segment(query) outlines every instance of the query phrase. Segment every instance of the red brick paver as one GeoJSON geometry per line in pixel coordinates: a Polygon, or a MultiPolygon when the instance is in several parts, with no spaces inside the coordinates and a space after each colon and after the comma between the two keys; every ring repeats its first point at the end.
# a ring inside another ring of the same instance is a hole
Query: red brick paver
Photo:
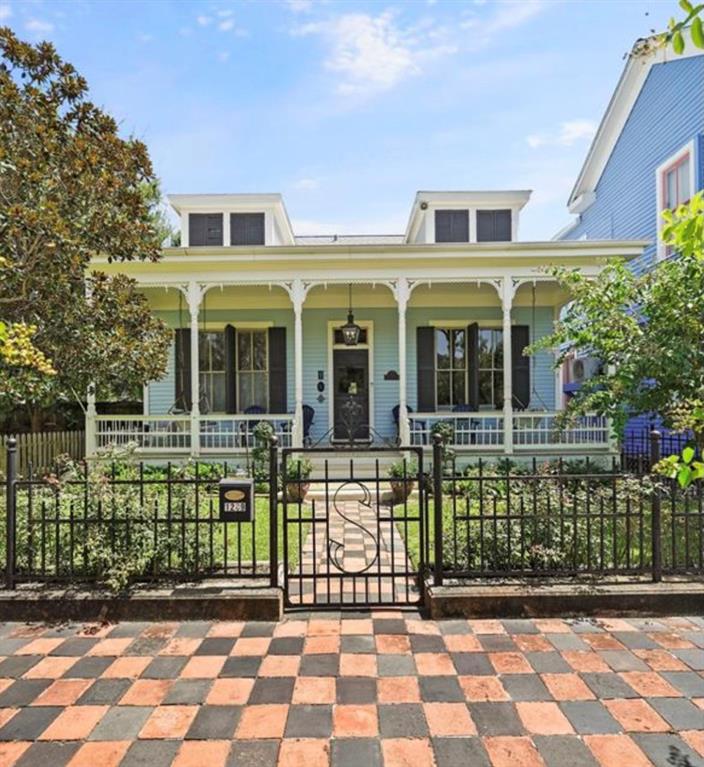
{"type": "Polygon", "coordinates": [[[389,610],[350,614],[296,615],[279,623],[213,622],[59,626],[0,624],[0,767],[45,764],[49,767],[127,767],[154,762],[185,767],[225,767],[232,764],[298,767],[319,767],[361,763],[366,767],[453,767],[473,763],[498,767],[534,767],[564,763],[625,767],[672,764],[704,767],[704,621],[698,618],[643,621],[616,619],[582,621],[553,619],[430,621],[415,611],[389,610]]]}

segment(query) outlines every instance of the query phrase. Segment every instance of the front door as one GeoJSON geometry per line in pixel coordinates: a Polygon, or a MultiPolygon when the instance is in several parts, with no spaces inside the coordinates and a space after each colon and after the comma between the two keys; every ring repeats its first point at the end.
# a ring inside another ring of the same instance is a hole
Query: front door
{"type": "Polygon", "coordinates": [[[333,354],[333,373],[334,403],[333,408],[334,424],[333,439],[343,441],[359,441],[368,442],[370,438],[369,417],[369,351],[365,349],[334,349],[333,354]]]}

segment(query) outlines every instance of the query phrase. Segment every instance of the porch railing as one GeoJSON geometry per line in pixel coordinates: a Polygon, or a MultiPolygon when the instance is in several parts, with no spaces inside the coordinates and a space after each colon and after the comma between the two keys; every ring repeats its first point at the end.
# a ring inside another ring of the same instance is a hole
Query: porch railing
{"type": "MultiPolygon", "coordinates": [[[[610,431],[607,417],[592,415],[582,417],[572,424],[562,427],[558,423],[559,412],[553,411],[514,412],[512,420],[512,432],[515,451],[575,446],[583,449],[592,447],[605,448],[609,445],[610,431]]],[[[504,445],[504,417],[501,411],[458,412],[454,413],[410,413],[409,418],[411,444],[419,446],[432,446],[432,434],[441,427],[447,428],[452,434],[450,441],[456,449],[481,451],[501,449],[504,445]]]]}
{"type": "Polygon", "coordinates": [[[489,449],[502,447],[504,442],[504,420],[502,412],[485,412],[439,413],[413,413],[409,414],[411,444],[415,446],[432,446],[432,434],[439,428],[445,428],[452,431],[451,443],[458,448],[467,449],[489,449]]]}
{"type": "MultiPolygon", "coordinates": [[[[192,452],[191,416],[187,415],[135,416],[97,416],[95,420],[96,448],[102,450],[112,447],[123,447],[134,444],[141,453],[187,454],[192,452]]],[[[231,415],[208,414],[199,417],[198,428],[198,446],[201,452],[246,451],[256,446],[255,427],[262,422],[270,423],[281,446],[290,447],[294,416],[273,414],[231,415]]]]}
{"type": "Polygon", "coordinates": [[[191,449],[191,430],[189,415],[179,416],[164,415],[160,416],[123,416],[96,416],[95,421],[96,448],[102,450],[112,447],[124,447],[133,443],[141,451],[167,453],[188,453],[191,449]]]}
{"type": "Polygon", "coordinates": [[[270,424],[282,447],[292,447],[293,415],[262,414],[243,415],[211,415],[201,416],[199,428],[201,451],[206,452],[249,450],[255,447],[257,442],[255,429],[259,423],[266,423],[270,424]]]}
{"type": "Polygon", "coordinates": [[[564,427],[559,425],[557,412],[522,412],[514,414],[513,421],[513,437],[515,448],[528,447],[575,446],[581,448],[592,446],[605,447],[609,445],[610,430],[607,418],[602,416],[588,415],[578,419],[573,423],[564,427]]]}

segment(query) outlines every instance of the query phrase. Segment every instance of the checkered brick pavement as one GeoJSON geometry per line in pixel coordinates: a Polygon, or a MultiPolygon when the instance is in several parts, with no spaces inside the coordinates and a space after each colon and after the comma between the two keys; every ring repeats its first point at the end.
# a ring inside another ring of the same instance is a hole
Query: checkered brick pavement
{"type": "Polygon", "coordinates": [[[315,614],[292,617],[280,623],[128,623],[100,626],[2,624],[0,628],[0,765],[24,767],[159,767],[172,764],[182,767],[264,767],[268,765],[362,767],[411,765],[521,767],[639,767],[643,765],[704,766],[704,620],[696,617],[646,620],[425,620],[415,613],[390,611],[361,614],[315,614]]]}
{"type": "MultiPolygon", "coordinates": [[[[292,605],[348,605],[372,603],[389,604],[415,604],[420,600],[416,576],[400,575],[413,569],[397,525],[385,520],[391,513],[391,507],[368,505],[354,500],[340,503],[340,509],[347,519],[336,513],[331,502],[327,511],[325,503],[313,505],[315,517],[302,549],[300,562],[288,575],[288,597],[292,605]],[[332,556],[329,541],[341,544],[340,549],[333,545],[332,556]],[[316,574],[315,578],[299,577],[316,574]]],[[[402,519],[405,511],[399,506],[394,515],[402,519]]],[[[417,523],[409,522],[409,528],[417,523]]]]}

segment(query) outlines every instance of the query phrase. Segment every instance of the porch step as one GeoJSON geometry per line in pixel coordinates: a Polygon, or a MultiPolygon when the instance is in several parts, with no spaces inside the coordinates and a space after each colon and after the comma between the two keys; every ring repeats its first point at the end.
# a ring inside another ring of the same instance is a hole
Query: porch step
{"type": "Polygon", "coordinates": [[[311,477],[313,482],[324,479],[327,467],[327,476],[332,479],[349,480],[352,474],[357,477],[367,480],[376,479],[378,466],[378,478],[385,481],[389,467],[402,459],[402,454],[398,452],[385,452],[381,453],[349,451],[342,451],[333,453],[317,455],[313,453],[307,456],[313,467],[311,477]]]}

